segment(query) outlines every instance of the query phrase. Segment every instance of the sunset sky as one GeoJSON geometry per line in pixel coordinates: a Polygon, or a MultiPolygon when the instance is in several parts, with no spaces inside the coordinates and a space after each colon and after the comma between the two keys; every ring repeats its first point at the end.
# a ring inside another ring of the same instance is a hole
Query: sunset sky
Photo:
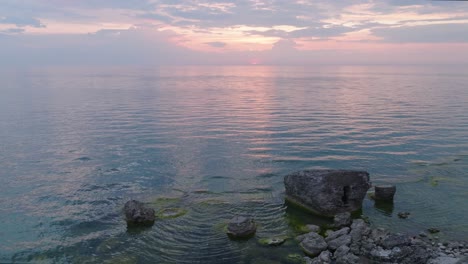
{"type": "Polygon", "coordinates": [[[381,0],[377,1],[354,0],[346,1],[319,0],[315,1],[300,0],[292,1],[258,0],[225,1],[217,0],[0,0],[0,65],[125,64],[163,65],[168,64],[370,64],[468,64],[468,1],[381,0]]]}

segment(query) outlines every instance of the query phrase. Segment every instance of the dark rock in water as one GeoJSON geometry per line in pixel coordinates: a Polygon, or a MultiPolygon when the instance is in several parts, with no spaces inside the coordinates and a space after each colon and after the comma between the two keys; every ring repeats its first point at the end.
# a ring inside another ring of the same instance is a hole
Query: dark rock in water
{"type": "Polygon", "coordinates": [[[399,212],[398,215],[399,218],[404,219],[408,218],[410,214],[409,212],[399,212]]]}
{"type": "Polygon", "coordinates": [[[378,200],[392,202],[396,191],[396,186],[392,185],[379,185],[375,186],[375,192],[374,196],[375,200],[378,200]]]}
{"type": "Polygon", "coordinates": [[[154,224],[155,218],[155,213],[154,209],[146,207],[143,203],[135,200],[131,200],[126,203],[124,207],[124,211],[128,227],[129,226],[150,226],[154,224]]]}
{"type": "Polygon", "coordinates": [[[432,234],[438,233],[441,231],[439,229],[435,228],[431,228],[427,229],[428,232],[432,234]]]}
{"type": "Polygon", "coordinates": [[[370,185],[368,172],[362,171],[336,170],[307,170],[298,172],[285,176],[284,181],[286,192],[286,199],[294,203],[298,204],[315,213],[326,216],[331,217],[344,212],[351,212],[357,210],[362,207],[362,202],[370,185]]]}
{"type": "Polygon", "coordinates": [[[300,236],[300,246],[306,254],[313,257],[319,255],[322,251],[326,250],[328,246],[323,237],[316,233],[312,232],[307,234],[300,236]]]}
{"type": "Polygon", "coordinates": [[[256,225],[253,219],[247,217],[241,216],[235,216],[234,218],[229,221],[227,228],[227,234],[232,238],[247,238],[255,234],[256,230],[256,225]]]}
{"type": "Polygon", "coordinates": [[[334,217],[333,223],[334,227],[339,228],[347,226],[350,226],[352,221],[351,216],[352,215],[348,212],[344,212],[336,215],[334,217]]]}

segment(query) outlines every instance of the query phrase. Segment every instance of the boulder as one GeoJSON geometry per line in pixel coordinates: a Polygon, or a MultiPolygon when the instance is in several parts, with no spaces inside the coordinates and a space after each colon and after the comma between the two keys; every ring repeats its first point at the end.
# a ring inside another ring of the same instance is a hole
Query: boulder
{"type": "Polygon", "coordinates": [[[285,176],[284,181],[286,192],[286,199],[291,202],[299,205],[317,214],[325,216],[332,217],[340,213],[355,211],[362,207],[362,203],[367,191],[370,187],[369,174],[364,171],[336,170],[306,170],[293,173],[285,176]]]}
{"type": "Polygon", "coordinates": [[[155,218],[155,213],[154,209],[146,207],[143,203],[135,200],[131,200],[126,202],[124,206],[124,211],[128,227],[129,226],[150,226],[154,224],[155,218]]]}
{"type": "Polygon", "coordinates": [[[375,186],[375,200],[379,200],[389,202],[393,202],[394,195],[396,191],[396,186],[392,185],[379,185],[375,186]]]}
{"type": "Polygon", "coordinates": [[[255,234],[256,230],[256,225],[253,219],[247,217],[241,216],[235,216],[234,218],[229,221],[227,228],[227,233],[229,237],[234,238],[247,238],[255,234]]]}
{"type": "Polygon", "coordinates": [[[316,233],[312,232],[309,233],[299,237],[301,237],[301,239],[300,246],[304,252],[308,255],[313,257],[319,255],[322,251],[326,250],[328,246],[323,237],[316,233]]]}

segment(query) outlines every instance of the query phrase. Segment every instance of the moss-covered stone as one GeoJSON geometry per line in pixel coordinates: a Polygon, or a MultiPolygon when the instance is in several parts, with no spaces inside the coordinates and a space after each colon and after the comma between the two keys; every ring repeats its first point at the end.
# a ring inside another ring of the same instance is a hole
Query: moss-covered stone
{"type": "Polygon", "coordinates": [[[185,215],[187,212],[187,210],[182,208],[166,208],[162,209],[156,213],[156,217],[161,219],[176,218],[185,215]]]}
{"type": "Polygon", "coordinates": [[[262,238],[258,240],[258,243],[262,245],[269,246],[278,246],[284,243],[288,238],[287,236],[280,236],[278,237],[262,238]]]}

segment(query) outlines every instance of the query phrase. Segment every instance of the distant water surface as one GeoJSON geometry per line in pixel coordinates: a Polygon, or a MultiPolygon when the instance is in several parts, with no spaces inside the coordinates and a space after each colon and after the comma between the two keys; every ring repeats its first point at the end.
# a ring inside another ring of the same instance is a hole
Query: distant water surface
{"type": "Polygon", "coordinates": [[[369,66],[285,67],[245,66],[238,67],[91,68],[0,69],[0,263],[13,261],[91,263],[258,263],[262,260],[293,263],[291,253],[302,254],[291,238],[283,246],[273,249],[257,244],[257,239],[277,235],[293,237],[299,224],[321,223],[325,220],[304,214],[284,204],[283,176],[296,170],[325,168],[368,170],[374,183],[394,183],[398,189],[393,207],[376,205],[366,198],[362,213],[376,226],[414,233],[433,227],[441,229],[440,238],[467,239],[468,232],[468,69],[451,67],[399,67],[369,66]],[[176,218],[159,219],[151,229],[127,231],[121,210],[128,199],[141,199],[157,209],[181,208],[185,214],[176,218]],[[224,233],[224,224],[235,214],[253,215],[260,226],[256,238],[245,242],[231,242],[224,233]],[[402,211],[411,212],[410,218],[403,220],[395,215],[402,211]]]}

